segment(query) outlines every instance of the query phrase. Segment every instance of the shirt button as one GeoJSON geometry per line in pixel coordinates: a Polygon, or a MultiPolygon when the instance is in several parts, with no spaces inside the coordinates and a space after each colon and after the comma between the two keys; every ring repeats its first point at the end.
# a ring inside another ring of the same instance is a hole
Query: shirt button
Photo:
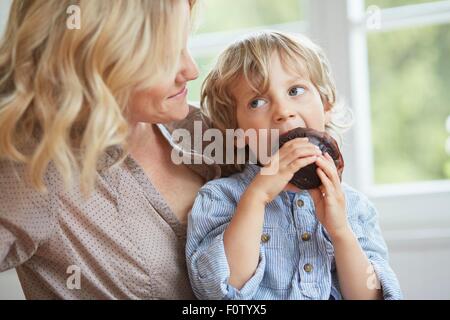
{"type": "Polygon", "coordinates": [[[313,270],[313,266],[312,265],[308,263],[309,264],[305,264],[304,266],[304,270],[308,273],[309,273],[313,270]]]}
{"type": "Polygon", "coordinates": [[[261,240],[263,243],[267,243],[270,239],[270,235],[268,234],[264,234],[261,236],[261,240]]]}
{"type": "Polygon", "coordinates": [[[304,201],[300,199],[298,200],[297,201],[297,206],[299,207],[303,207],[304,205],[304,201]]]}
{"type": "Polygon", "coordinates": [[[306,232],[302,234],[301,239],[306,242],[307,240],[308,242],[311,238],[311,234],[307,232],[306,232]]]}

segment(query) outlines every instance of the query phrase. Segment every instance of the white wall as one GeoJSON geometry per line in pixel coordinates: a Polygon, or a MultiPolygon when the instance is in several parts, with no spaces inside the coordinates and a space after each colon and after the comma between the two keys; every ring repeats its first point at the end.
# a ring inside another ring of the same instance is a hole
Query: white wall
{"type": "Polygon", "coordinates": [[[387,224],[381,221],[381,226],[385,239],[389,248],[390,258],[390,264],[398,276],[404,295],[405,299],[417,299],[421,300],[434,299],[450,299],[450,232],[445,228],[435,228],[431,229],[425,228],[419,229],[415,228],[407,229],[392,229],[392,224],[387,220],[387,224]]]}
{"type": "Polygon", "coordinates": [[[437,245],[425,246],[416,245],[402,250],[391,250],[391,265],[396,272],[404,293],[405,299],[417,299],[421,300],[436,299],[450,299],[450,249],[448,243],[444,246],[437,245]]]}
{"type": "Polygon", "coordinates": [[[0,300],[21,300],[25,299],[22,289],[20,284],[15,270],[10,270],[0,274],[0,300]]]}

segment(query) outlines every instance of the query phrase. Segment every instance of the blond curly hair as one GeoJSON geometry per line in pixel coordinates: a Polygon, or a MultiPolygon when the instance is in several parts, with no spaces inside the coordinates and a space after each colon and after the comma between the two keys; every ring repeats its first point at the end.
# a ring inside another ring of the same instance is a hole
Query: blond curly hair
{"type": "MultiPolygon", "coordinates": [[[[335,138],[341,147],[343,143],[343,134],[352,124],[353,119],[351,111],[338,97],[336,86],[332,74],[330,65],[322,49],[306,37],[299,35],[293,35],[276,31],[261,31],[244,37],[233,43],[221,53],[216,63],[203,82],[201,92],[201,110],[211,121],[213,126],[225,133],[225,129],[237,129],[236,103],[231,90],[242,76],[255,92],[263,93],[268,89],[270,61],[273,52],[277,52],[283,64],[294,72],[302,74],[306,71],[308,76],[319,92],[322,100],[331,110],[331,120],[325,127],[326,131],[335,138]]],[[[239,172],[243,169],[242,165],[236,164],[236,168],[239,172]]]]}
{"type": "MultiPolygon", "coordinates": [[[[127,106],[133,91],[148,88],[169,75],[175,76],[178,56],[183,44],[183,31],[180,0],[13,0],[6,31],[0,43],[0,157],[26,164],[32,186],[41,191],[46,191],[43,178],[50,162],[54,164],[66,183],[71,183],[76,169],[80,174],[81,189],[88,190],[95,186],[96,166],[100,157],[110,146],[125,145],[129,129],[125,117],[127,106]],[[82,28],[73,30],[66,27],[68,15],[67,10],[73,4],[80,8],[82,28]]],[[[191,10],[195,4],[195,0],[190,0],[191,10]]]]}

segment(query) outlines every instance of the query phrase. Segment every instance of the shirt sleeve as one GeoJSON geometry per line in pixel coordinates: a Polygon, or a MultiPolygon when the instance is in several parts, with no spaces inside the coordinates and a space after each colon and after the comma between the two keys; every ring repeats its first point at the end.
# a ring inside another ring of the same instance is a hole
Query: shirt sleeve
{"type": "Polygon", "coordinates": [[[375,287],[380,288],[383,292],[383,296],[385,300],[395,300],[402,299],[403,297],[398,279],[389,264],[388,251],[387,246],[383,238],[378,221],[378,214],[376,209],[372,203],[366,198],[365,205],[366,209],[363,214],[359,216],[361,229],[361,232],[357,232],[358,240],[362,248],[366,254],[374,269],[366,271],[369,275],[367,283],[368,287],[375,287]],[[375,281],[377,277],[379,281],[375,281]]]}
{"type": "Polygon", "coordinates": [[[47,239],[52,229],[52,220],[49,208],[49,201],[47,196],[35,190],[24,181],[25,174],[25,170],[23,166],[14,164],[6,161],[0,161],[0,272],[13,268],[27,261],[37,250],[40,244],[47,239]]]}
{"type": "Polygon", "coordinates": [[[264,247],[260,245],[260,254],[258,266],[254,274],[240,290],[235,288],[229,284],[230,271],[225,252],[223,240],[223,235],[236,209],[236,205],[233,200],[224,195],[220,191],[203,188],[199,193],[195,201],[189,218],[186,251],[187,264],[191,283],[194,292],[198,299],[218,300],[222,299],[249,300],[254,296],[262,280],[265,266],[265,260],[264,247]]]}

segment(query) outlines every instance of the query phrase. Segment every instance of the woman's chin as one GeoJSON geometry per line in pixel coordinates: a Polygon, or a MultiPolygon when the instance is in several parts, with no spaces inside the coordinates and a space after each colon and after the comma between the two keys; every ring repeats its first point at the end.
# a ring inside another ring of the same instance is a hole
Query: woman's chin
{"type": "Polygon", "coordinates": [[[170,112],[169,117],[170,115],[170,119],[169,122],[175,121],[179,121],[183,120],[188,116],[189,112],[189,106],[187,102],[182,105],[174,107],[173,109],[168,112],[170,112]]]}

